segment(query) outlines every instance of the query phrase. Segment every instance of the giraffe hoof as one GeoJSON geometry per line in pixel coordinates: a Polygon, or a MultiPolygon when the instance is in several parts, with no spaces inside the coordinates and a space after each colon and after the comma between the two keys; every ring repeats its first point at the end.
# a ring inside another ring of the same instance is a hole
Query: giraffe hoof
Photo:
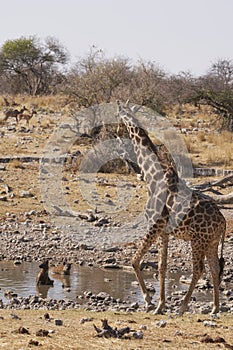
{"type": "Polygon", "coordinates": [[[153,313],[153,315],[157,315],[160,314],[160,315],[164,314],[164,313],[160,307],[159,309],[157,308],[153,313]]]}
{"type": "Polygon", "coordinates": [[[179,317],[183,316],[184,312],[185,314],[186,309],[182,308],[180,308],[179,312],[178,310],[178,315],[179,317]]]}

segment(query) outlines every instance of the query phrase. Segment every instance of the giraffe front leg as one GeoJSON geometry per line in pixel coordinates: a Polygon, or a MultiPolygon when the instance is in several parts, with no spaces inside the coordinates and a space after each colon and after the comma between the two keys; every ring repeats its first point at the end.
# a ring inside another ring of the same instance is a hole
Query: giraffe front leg
{"type": "Polygon", "coordinates": [[[140,263],[143,257],[148,250],[151,246],[154,241],[153,236],[148,233],[144,238],[140,245],[139,249],[138,250],[134,256],[132,260],[132,264],[143,295],[145,301],[146,307],[146,311],[148,312],[155,308],[154,304],[152,302],[152,297],[146,287],[140,268],[140,263]]]}
{"type": "Polygon", "coordinates": [[[168,236],[165,234],[166,235],[161,237],[159,242],[158,243],[159,260],[158,261],[159,276],[160,282],[160,294],[158,306],[154,312],[154,314],[161,314],[163,309],[165,306],[166,299],[165,296],[165,282],[167,266],[167,260],[168,240],[168,236]]]}
{"type": "Polygon", "coordinates": [[[154,309],[155,307],[153,303],[152,302],[152,297],[146,287],[144,280],[142,276],[142,273],[140,269],[140,263],[141,259],[137,252],[132,261],[132,263],[133,267],[142,292],[145,303],[147,313],[148,312],[154,309]]]}

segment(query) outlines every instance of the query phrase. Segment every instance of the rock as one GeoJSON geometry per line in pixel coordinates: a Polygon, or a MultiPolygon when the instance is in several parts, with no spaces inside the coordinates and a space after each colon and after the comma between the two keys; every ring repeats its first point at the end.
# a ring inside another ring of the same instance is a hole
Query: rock
{"type": "Polygon", "coordinates": [[[45,313],[44,315],[44,319],[50,321],[50,317],[48,313],[45,313]]]}
{"type": "Polygon", "coordinates": [[[11,318],[17,320],[21,320],[21,318],[17,315],[13,313],[11,313],[10,316],[11,318]]]}
{"type": "Polygon", "coordinates": [[[49,331],[42,329],[40,329],[40,330],[36,332],[36,336],[39,336],[44,337],[48,336],[49,332],[49,331]]]}
{"type": "Polygon", "coordinates": [[[139,308],[139,304],[136,302],[135,302],[131,304],[130,307],[132,309],[137,310],[139,308]]]}
{"type": "Polygon", "coordinates": [[[101,292],[97,294],[96,297],[97,299],[102,300],[103,300],[110,297],[111,299],[111,297],[108,293],[104,292],[101,292]]]}
{"type": "Polygon", "coordinates": [[[22,326],[20,327],[18,327],[20,328],[15,331],[14,332],[14,333],[25,334],[30,334],[28,330],[29,329],[27,329],[22,326]]]}
{"type": "Polygon", "coordinates": [[[63,321],[59,319],[54,319],[54,324],[57,326],[62,326],[63,325],[63,321]]]}
{"type": "Polygon", "coordinates": [[[209,321],[205,320],[203,323],[204,326],[208,327],[212,327],[213,328],[217,327],[217,324],[215,322],[211,321],[209,321]]]}
{"type": "Polygon", "coordinates": [[[104,261],[105,264],[115,264],[116,262],[116,258],[112,257],[110,258],[106,258],[104,261]]]}
{"type": "Polygon", "coordinates": [[[139,329],[140,327],[140,330],[147,330],[147,326],[145,325],[140,325],[139,329]]]}
{"type": "Polygon", "coordinates": [[[112,246],[114,247],[104,248],[103,251],[106,252],[115,252],[122,251],[122,249],[121,248],[117,246],[112,246]]]}
{"type": "Polygon", "coordinates": [[[102,268],[107,269],[121,269],[121,266],[117,265],[119,264],[113,263],[111,264],[104,264],[103,263],[102,268]]]}
{"type": "Polygon", "coordinates": [[[39,346],[39,342],[36,340],[31,339],[28,344],[30,345],[39,346]]]}
{"type": "Polygon", "coordinates": [[[200,312],[201,314],[205,314],[205,315],[210,313],[211,311],[211,310],[210,306],[204,306],[200,307],[200,312]]]}
{"type": "Polygon", "coordinates": [[[93,321],[93,317],[89,317],[91,318],[83,318],[80,320],[80,324],[84,324],[84,323],[93,321]]]}
{"type": "Polygon", "coordinates": [[[22,198],[30,198],[35,196],[29,191],[21,190],[19,194],[19,197],[22,198]]]}
{"type": "Polygon", "coordinates": [[[167,324],[167,322],[165,320],[161,320],[157,322],[156,321],[155,325],[160,328],[165,328],[167,324]]]}
{"type": "Polygon", "coordinates": [[[132,338],[139,339],[143,339],[143,332],[139,331],[135,332],[133,332],[132,336],[134,337],[132,338]]]}
{"type": "Polygon", "coordinates": [[[204,336],[200,339],[200,342],[205,343],[225,343],[225,339],[219,336],[218,336],[215,338],[213,338],[208,335],[204,336]]]}

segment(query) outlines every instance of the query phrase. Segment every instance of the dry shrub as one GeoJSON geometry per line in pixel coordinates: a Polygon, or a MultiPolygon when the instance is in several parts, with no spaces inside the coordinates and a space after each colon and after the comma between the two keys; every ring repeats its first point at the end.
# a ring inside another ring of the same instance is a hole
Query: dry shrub
{"type": "MultiPolygon", "coordinates": [[[[10,107],[16,108],[18,107],[13,104],[17,104],[20,106],[24,105],[28,108],[31,109],[33,108],[49,112],[57,112],[61,111],[61,109],[65,107],[67,103],[67,97],[66,97],[62,95],[53,95],[39,96],[19,95],[15,95],[13,96],[5,96],[10,104],[9,108],[10,107]]],[[[0,96],[0,107],[4,108],[5,107],[4,96],[0,96]]]]}
{"type": "Polygon", "coordinates": [[[186,135],[185,134],[184,139],[188,152],[191,153],[197,153],[197,148],[193,138],[191,135],[186,135]]]}
{"type": "Polygon", "coordinates": [[[198,142],[202,142],[206,141],[206,136],[205,132],[201,131],[197,134],[197,138],[198,142]]]}
{"type": "Polygon", "coordinates": [[[229,131],[223,131],[220,133],[208,133],[210,134],[206,135],[206,139],[208,142],[213,144],[217,146],[221,146],[227,143],[233,144],[233,133],[229,131]]]}
{"type": "Polygon", "coordinates": [[[207,159],[207,163],[212,165],[219,166],[227,167],[232,166],[233,160],[233,156],[232,151],[228,146],[223,144],[221,148],[216,148],[210,147],[206,152],[207,159]]]}

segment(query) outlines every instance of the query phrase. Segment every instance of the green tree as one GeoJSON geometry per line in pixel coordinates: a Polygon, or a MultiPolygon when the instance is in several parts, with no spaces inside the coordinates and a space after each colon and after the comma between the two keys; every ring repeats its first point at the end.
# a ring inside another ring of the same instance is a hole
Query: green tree
{"type": "Polygon", "coordinates": [[[4,75],[6,77],[10,84],[15,86],[17,91],[13,92],[23,92],[32,95],[46,94],[51,92],[53,88],[61,79],[62,75],[59,68],[66,63],[68,59],[68,55],[66,51],[56,39],[52,37],[48,37],[42,44],[36,37],[30,37],[28,38],[22,37],[15,40],[7,40],[0,49],[0,76],[4,75]]]}

